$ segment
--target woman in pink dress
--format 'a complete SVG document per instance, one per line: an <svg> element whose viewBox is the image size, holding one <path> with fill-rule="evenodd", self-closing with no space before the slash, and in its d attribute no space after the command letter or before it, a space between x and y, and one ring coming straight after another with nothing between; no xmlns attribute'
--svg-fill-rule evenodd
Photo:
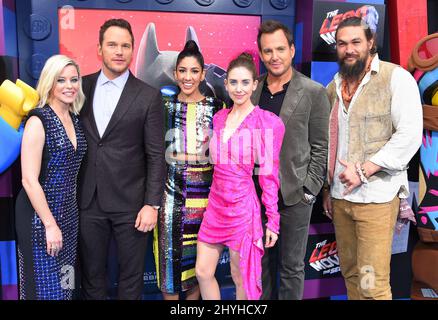
<svg viewBox="0 0 438 320"><path fill-rule="evenodd" d="M220 299L220 290L214 275L219 258L224 246L229 247L231 273L236 289L236 299L241 300L245 299L256 300L261 296L261 259L264 251L262 238L263 234L260 205L252 178L255 163L259 163L258 178L263 191L262 198L268 218L265 247L273 247L277 240L279 231L279 215L277 206L279 183L279 155L285 129L283 123L279 117L252 104L250 98L257 85L257 72L251 55L244 53L231 62L228 68L225 87L234 103L232 109L223 109L213 117L213 136L210 142L210 155L214 167L213 180L203 221L198 235L196 273L203 300Z"/></svg>

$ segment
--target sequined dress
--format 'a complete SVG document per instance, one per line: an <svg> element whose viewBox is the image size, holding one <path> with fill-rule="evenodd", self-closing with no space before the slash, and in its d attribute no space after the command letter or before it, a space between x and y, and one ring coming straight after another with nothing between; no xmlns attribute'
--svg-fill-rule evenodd
<svg viewBox="0 0 438 320"><path fill-rule="evenodd" d="M28 116L36 116L42 121L45 132L45 142L39 180L47 200L50 210L62 232L63 242L63 248L55 258L47 254L45 229L41 220L33 208L24 189L20 191L16 204L16 224L19 267L19 279L20 299L31 300L68 300L72 299L75 283L77 255L78 211L76 196L77 177L81 162L86 152L86 141L77 115L71 114L76 134L77 144L76 150L69 139L61 121L52 109L47 105L42 108L33 109Z"/></svg>
<svg viewBox="0 0 438 320"><path fill-rule="evenodd" d="M170 294L174 294L192 289L197 283L195 272L195 266L197 239L197 235L207 203L212 177L212 166L208 161L208 144L211 136L213 115L224 106L220 100L211 97L207 97L196 103L185 103L178 101L175 97L165 101L166 150L167 176L163 200L154 234L154 251L157 274L157 284L161 291ZM172 155L194 154L207 156L207 160L202 160L198 163L184 160L175 161Z"/></svg>
<svg viewBox="0 0 438 320"><path fill-rule="evenodd" d="M268 217L267 228L278 234L279 230L278 196L279 184L279 156L285 130L282 120L273 113L263 110L257 106L247 116L227 141L224 141L224 131L226 120L230 110L226 109L222 110L215 115L213 122L214 133L210 143L210 152L214 168L213 180L208 200L208 205L198 235L198 240L209 244L222 244L239 253L239 267L246 295L249 300L256 300L260 298L261 292L261 261L264 251L262 239L263 233L260 205L252 177L256 162L260 167L256 173L262 190L262 195L261 199L266 209L266 216Z"/></svg>

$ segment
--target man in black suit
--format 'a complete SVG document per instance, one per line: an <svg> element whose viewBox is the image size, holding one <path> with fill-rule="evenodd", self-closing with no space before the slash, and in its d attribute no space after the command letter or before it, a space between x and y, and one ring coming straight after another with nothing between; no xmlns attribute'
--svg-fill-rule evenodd
<svg viewBox="0 0 438 320"><path fill-rule="evenodd" d="M124 19L112 19L105 22L100 28L98 53L102 60L102 69L96 73L83 78L83 87L86 101L81 113L81 118L88 144L88 151L81 168L79 180L80 232L80 252L82 268L82 292L85 299L107 299L106 283L107 279L106 266L109 243L112 234L116 240L119 270L118 287L118 299L140 299L142 295L143 283L144 259L147 246L147 232L151 231L155 226L164 186L165 171L163 114L162 101L159 91L149 86L132 75L128 69L132 59L134 40L130 24Z"/></svg>

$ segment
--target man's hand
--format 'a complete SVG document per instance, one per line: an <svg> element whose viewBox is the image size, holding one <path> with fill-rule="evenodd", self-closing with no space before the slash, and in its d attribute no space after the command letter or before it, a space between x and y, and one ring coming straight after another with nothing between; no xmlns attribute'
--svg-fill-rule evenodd
<svg viewBox="0 0 438 320"><path fill-rule="evenodd" d="M341 159L337 159L345 168L345 169L340 175L339 173L339 178L341 182L344 186L345 190L343 194L344 195L350 194L353 190L362 184L362 183L358 174L356 170L356 168L354 164Z"/></svg>
<svg viewBox="0 0 438 320"><path fill-rule="evenodd" d="M153 230L157 222L158 212L158 210L153 208L152 206L146 205L140 210L140 211L137 216L136 222L135 223L135 227L138 231L143 232L147 232Z"/></svg>
<svg viewBox="0 0 438 320"><path fill-rule="evenodd" d="M365 172L364 173L365 177L368 178L381 170L383 168L368 160L364 163L362 164L362 168L363 168Z"/></svg>
<svg viewBox="0 0 438 320"><path fill-rule="evenodd" d="M332 204L330 194L330 190L328 189L323 189L323 201L322 199L323 207L324 211L323 212L328 218L332 220L333 218Z"/></svg>

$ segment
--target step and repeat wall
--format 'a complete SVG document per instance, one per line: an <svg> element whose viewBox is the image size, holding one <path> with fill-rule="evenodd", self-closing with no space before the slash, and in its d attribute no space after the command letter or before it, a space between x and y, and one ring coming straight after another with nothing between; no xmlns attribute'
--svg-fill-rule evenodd
<svg viewBox="0 0 438 320"><path fill-rule="evenodd" d="M173 71L176 56L189 38L196 40L205 58L207 73L206 81L217 97L228 100L223 85L228 62L244 50L250 52L259 64L256 38L258 27L263 20L276 19L287 25L295 33L296 51L294 66L325 86L337 71L334 43L334 33L338 24L347 16L357 15L362 17L377 29L380 56L387 60L385 44L385 1L323 1L301 0L150 0L110 0L104 1L82 0L35 0L1 1L0 17L8 16L18 27L16 45L21 56L17 62L16 48L7 70L13 71L4 74L2 79L18 77L29 84L35 85L45 61L53 54L61 53L73 57L79 64L83 75L97 71L101 64L97 56L98 33L100 25L109 18L124 18L132 24L135 41L134 53L131 71L146 82L158 88L174 84ZM343 298L346 291L340 272L333 226L322 214L321 198L314 206L305 261L306 265L304 299L329 298ZM0 176L0 259L2 299L17 299L17 283L13 212L14 197L20 186L20 171L17 163ZM156 276L152 250L152 237L150 237L144 276L144 299L162 299L156 284ZM217 274L224 299L234 299L235 294L229 268L229 256L226 250L220 259ZM111 275L109 281L110 297L116 296L117 278L117 253L113 242L110 248L108 264ZM406 251L406 230L403 238L396 242L395 252ZM4 45L0 43L0 55L5 55ZM149 54L148 46L156 49L154 54Z"/></svg>
<svg viewBox="0 0 438 320"><path fill-rule="evenodd" d="M21 187L21 179L19 161L14 157L8 156L10 149L18 147L17 145L13 146L10 143L19 143L19 140L15 141L6 136L5 130L0 130L0 287L0 299L17 299L17 285L18 279L16 263L15 229L14 216L14 205L15 197ZM0 0L0 84L7 79L15 82L18 76L18 58L17 49L16 26L15 8L13 0ZM0 116L0 126L2 129L5 123Z"/></svg>

